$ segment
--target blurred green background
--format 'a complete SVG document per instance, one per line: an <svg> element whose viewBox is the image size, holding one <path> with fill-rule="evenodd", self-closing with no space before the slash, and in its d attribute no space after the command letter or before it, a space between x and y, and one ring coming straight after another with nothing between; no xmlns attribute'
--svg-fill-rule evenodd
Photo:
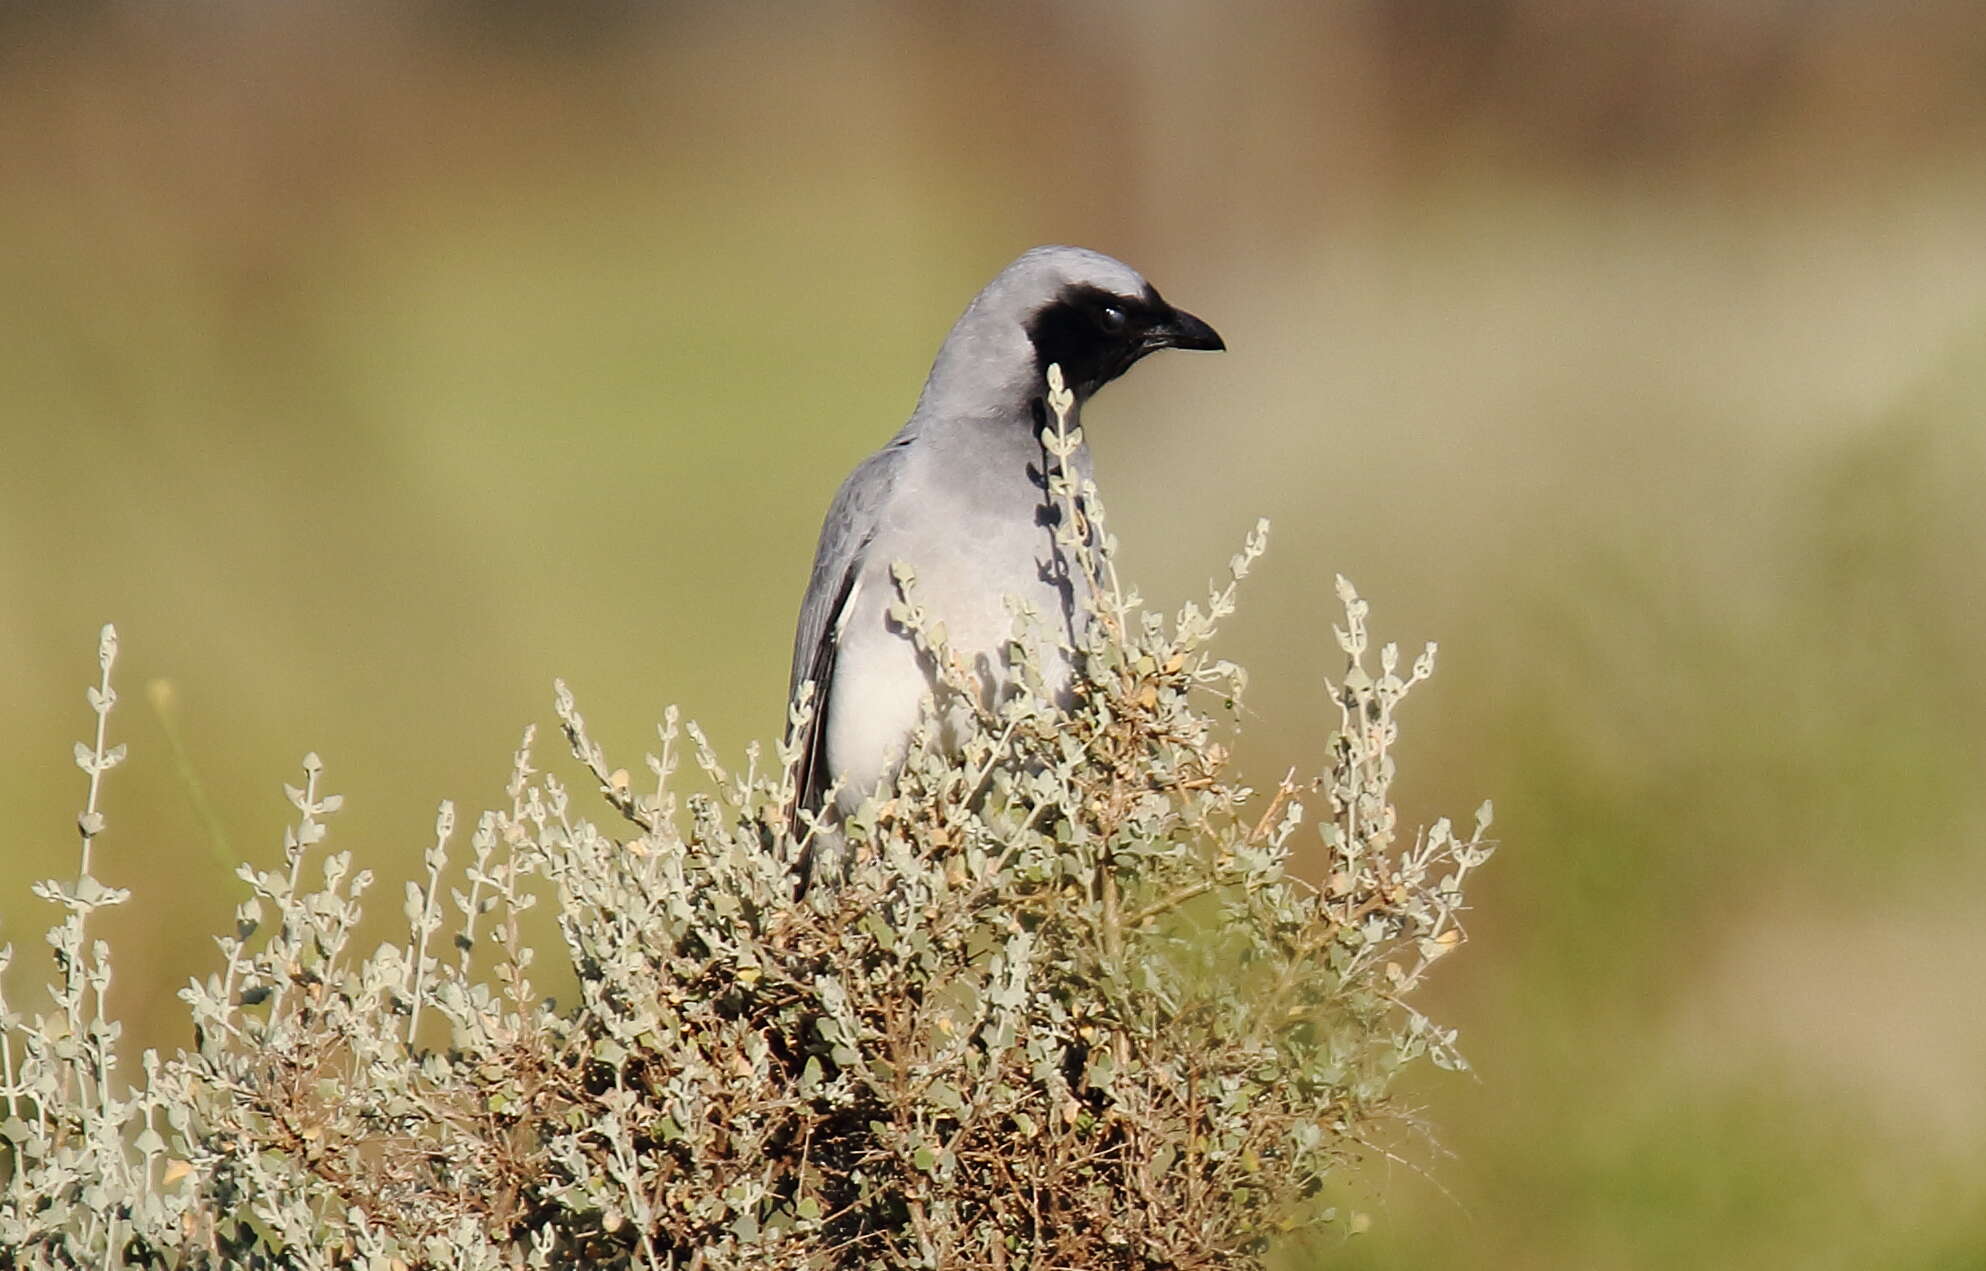
<svg viewBox="0 0 1986 1271"><path fill-rule="evenodd" d="M1322 755L1334 571L1360 584L1383 637L1443 642L1442 673L1407 708L1401 795L1410 822L1497 799L1503 850L1483 877L1468 945L1433 994L1478 1071L1417 1079L1410 1094L1443 1148L1372 1163L1349 1194L1373 1228L1292 1249L1291 1266L1986 1268L1986 944L1981 934L1986 818L1986 9L1962 2L1457 0L1203 7L1178 4L464 4L81 4L0 15L0 801L7 811L0 935L18 946L17 997L46 969L31 878L70 872L97 625L116 621L126 656L97 873L140 899L97 925L119 957L113 1004L140 1045L186 1042L174 986L205 970L239 890L225 861L275 859L298 758L315 748L348 801L331 834L393 883L412 874L442 796L472 810L498 801L515 738L565 675L615 758L634 768L665 703L679 701L731 757L779 728L791 626L822 510L845 470L898 426L947 325L981 282L1029 244L1065 240L1120 254L1227 335L1227 355L1159 358L1104 395L1087 421L1130 574L1162 605L1194 596L1260 514L1277 529L1226 647L1254 673L1242 759L1262 782Z"/></svg>

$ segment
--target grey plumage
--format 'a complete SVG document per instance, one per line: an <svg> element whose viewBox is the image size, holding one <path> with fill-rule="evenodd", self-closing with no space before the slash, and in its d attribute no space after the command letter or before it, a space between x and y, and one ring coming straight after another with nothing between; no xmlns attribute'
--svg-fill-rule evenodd
<svg viewBox="0 0 1986 1271"><path fill-rule="evenodd" d="M789 695L813 681L817 704L809 734L800 739L800 806L818 810L827 787L838 782L838 810L852 810L895 770L933 680L908 637L886 617L897 595L891 567L900 560L914 569L919 602L945 627L952 652L978 672L990 701L1009 681L1004 651L1014 631L1009 596L1040 614L1044 636L1072 643L1086 612L1082 578L1059 559L1044 473L1053 465L1041 443L1045 368L1057 362L1076 398L1076 413L1096 390L1156 348L1224 348L1213 328L1166 303L1135 270L1107 256L1079 248L1054 246L1031 249L1002 271L967 307L940 348L911 418L888 444L859 464L842 485L828 512L797 625ZM1068 678L1065 656L1043 649L1052 688ZM1090 475L1087 446L1069 458L1078 481Z"/></svg>

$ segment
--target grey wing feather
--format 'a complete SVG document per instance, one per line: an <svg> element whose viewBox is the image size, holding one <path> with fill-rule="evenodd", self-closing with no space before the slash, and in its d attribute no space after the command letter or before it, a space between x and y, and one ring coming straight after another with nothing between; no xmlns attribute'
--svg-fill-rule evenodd
<svg viewBox="0 0 1986 1271"><path fill-rule="evenodd" d="M828 782L824 752L827 733L828 699L839 632L838 621L854 592L864 549L875 534L882 506L893 486L903 455L902 441L871 455L850 474L836 495L825 520L808 587L798 618L789 684L789 702L796 698L803 682L815 683L814 709L798 762L797 786L801 808L815 808Z"/></svg>

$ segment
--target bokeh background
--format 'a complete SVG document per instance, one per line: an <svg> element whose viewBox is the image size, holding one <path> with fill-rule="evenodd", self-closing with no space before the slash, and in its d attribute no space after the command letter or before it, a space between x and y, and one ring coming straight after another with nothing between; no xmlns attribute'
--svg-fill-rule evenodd
<svg viewBox="0 0 1986 1271"><path fill-rule="evenodd" d="M1441 674L1408 704L1401 795L1411 821L1497 799L1502 850L1482 880L1468 946L1434 991L1477 1071L1417 1079L1410 1093L1442 1147L1371 1163L1345 1193L1372 1226L1289 1249L1289 1266L1986 1268L1986 665L1986 7L1933 0L1439 0L1200 6L1176 4L77 3L0 11L0 935L17 944L16 997L47 967L30 879L70 871L97 625L117 622L125 654L98 874L139 898L99 924L119 956L113 1004L140 1045L185 1042L174 986L212 966L239 859L274 860L299 757L316 749L348 803L331 836L385 876L387 912L429 838L435 800L492 806L522 725L547 720L551 677L565 675L617 760L635 768L665 703L679 702L733 759L779 727L792 619L823 508L843 473L907 413L939 337L973 290L1026 245L1067 240L1118 253L1226 334L1231 353L1157 358L1102 397L1087 421L1130 574L1164 604L1194 596L1260 514L1277 528L1227 645L1254 673L1241 756L1262 782L1322 755L1334 572L1358 582L1385 637L1443 642Z"/></svg>

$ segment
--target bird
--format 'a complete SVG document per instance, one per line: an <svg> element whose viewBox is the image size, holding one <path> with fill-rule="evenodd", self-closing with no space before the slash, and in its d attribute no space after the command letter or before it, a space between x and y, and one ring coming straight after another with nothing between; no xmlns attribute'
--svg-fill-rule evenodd
<svg viewBox="0 0 1986 1271"><path fill-rule="evenodd" d="M801 837L801 810L820 816L819 834L859 807L903 762L925 698L937 687L936 670L889 611L900 596L894 570L899 562L914 574L917 603L944 629L951 654L976 673L989 703L1012 687L1013 602L1038 615L1058 648L1038 650L1045 684L1065 704L1073 650L1087 614L1087 580L1061 560L1055 536L1059 515L1046 478L1056 465L1044 444L1048 368L1057 366L1074 401L1067 423L1072 432L1088 399L1148 354L1162 349L1223 350L1225 341L1207 322L1168 303L1135 269L1107 255L1075 246L1031 248L999 272L967 306L941 344L908 422L846 477L828 508L797 622L789 684L789 703L812 683L812 710L794 712L804 730L788 740L796 756L793 834ZM1080 444L1064 462L1078 484L1092 479L1088 446Z"/></svg>

